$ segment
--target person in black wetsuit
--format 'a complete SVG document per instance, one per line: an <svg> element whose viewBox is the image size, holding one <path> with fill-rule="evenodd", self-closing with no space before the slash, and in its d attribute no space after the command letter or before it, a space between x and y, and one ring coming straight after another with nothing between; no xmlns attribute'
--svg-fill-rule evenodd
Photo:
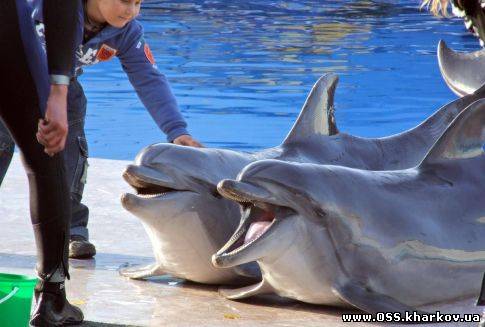
<svg viewBox="0 0 485 327"><path fill-rule="evenodd" d="M44 4L48 65L40 43L36 36L27 0L0 0L0 117L6 125L22 153L22 160L29 179L31 217L37 248L37 272L39 279L35 289L36 306L30 322L31 326L47 327L81 323L84 317L80 309L71 305L66 298L64 286L65 278L69 277L68 271L67 248L69 237L70 201L63 158L58 154L64 147L67 131L66 96L74 58L75 32L78 8L80 4L78 0L46 0Z"/></svg>

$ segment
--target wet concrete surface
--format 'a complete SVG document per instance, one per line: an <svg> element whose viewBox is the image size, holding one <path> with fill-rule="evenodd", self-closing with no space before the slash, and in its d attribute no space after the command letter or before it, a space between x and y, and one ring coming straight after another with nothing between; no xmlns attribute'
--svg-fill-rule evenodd
<svg viewBox="0 0 485 327"><path fill-rule="evenodd" d="M134 281L119 276L118 267L128 264L147 264L153 262L151 246L140 222L120 206L120 194L131 190L121 177L122 170L129 162L100 159L90 159L90 169L84 199L90 209L91 215L89 226L92 242L96 245L98 253L93 260L71 260L71 281L66 285L70 301L82 308L86 319L84 326L100 327L117 326L342 326L350 324L341 322L342 309L311 305L272 296L255 298L244 302L228 301L218 295L217 287L197 284L166 276L153 278L148 281ZM0 272L32 274L35 264L35 245L29 217L27 181L18 157L15 157L0 192ZM438 309L443 313L478 313L479 309L473 305L474 299L466 299L459 302L427 308L431 311ZM439 326L476 326L476 323L461 324L453 323ZM367 323L352 323L351 326L373 326ZM347 309L346 312L359 313Z"/></svg>

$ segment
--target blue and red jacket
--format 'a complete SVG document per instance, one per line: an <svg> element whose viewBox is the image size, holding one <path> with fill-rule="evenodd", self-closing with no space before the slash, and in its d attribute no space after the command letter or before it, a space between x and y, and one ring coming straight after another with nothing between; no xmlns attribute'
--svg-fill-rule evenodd
<svg viewBox="0 0 485 327"><path fill-rule="evenodd" d="M136 19L128 23L122 28L116 28L108 25L95 36L83 44L84 17L83 8L81 8L78 15L78 30L76 38L78 46L76 52L74 76L82 74L83 67L109 60L114 56L118 56L124 70L142 102L158 126L167 136L168 141L172 141L180 135L188 134L187 125L180 112L175 98L164 75L157 69L149 47L144 38L143 27ZM33 10L32 16L36 25L36 29L42 43L45 43L42 10L42 0L29 0Z"/></svg>

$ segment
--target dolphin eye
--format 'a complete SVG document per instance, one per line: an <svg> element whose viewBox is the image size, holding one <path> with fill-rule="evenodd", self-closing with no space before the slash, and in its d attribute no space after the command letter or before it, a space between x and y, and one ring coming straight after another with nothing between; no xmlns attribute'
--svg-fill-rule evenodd
<svg viewBox="0 0 485 327"><path fill-rule="evenodd" d="M320 208L315 208L315 211L316 215L323 218L327 216L327 213L323 210Z"/></svg>
<svg viewBox="0 0 485 327"><path fill-rule="evenodd" d="M211 193L212 196L218 199L221 199L222 197L222 195L216 190L218 189L214 189Z"/></svg>

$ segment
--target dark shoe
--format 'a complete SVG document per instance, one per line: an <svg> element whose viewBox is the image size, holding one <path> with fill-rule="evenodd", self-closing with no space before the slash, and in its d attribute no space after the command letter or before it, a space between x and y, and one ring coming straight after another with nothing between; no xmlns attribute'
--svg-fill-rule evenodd
<svg viewBox="0 0 485 327"><path fill-rule="evenodd" d="M67 301L64 287L64 283L53 283L40 281L36 286L34 293L36 300L36 305L30 323L30 327L52 327L81 324L84 318L81 310L78 308L72 305Z"/></svg>
<svg viewBox="0 0 485 327"><path fill-rule="evenodd" d="M77 235L72 235L70 239L69 246L69 258L76 259L90 259L96 254L96 250L94 245L87 240L83 236Z"/></svg>

